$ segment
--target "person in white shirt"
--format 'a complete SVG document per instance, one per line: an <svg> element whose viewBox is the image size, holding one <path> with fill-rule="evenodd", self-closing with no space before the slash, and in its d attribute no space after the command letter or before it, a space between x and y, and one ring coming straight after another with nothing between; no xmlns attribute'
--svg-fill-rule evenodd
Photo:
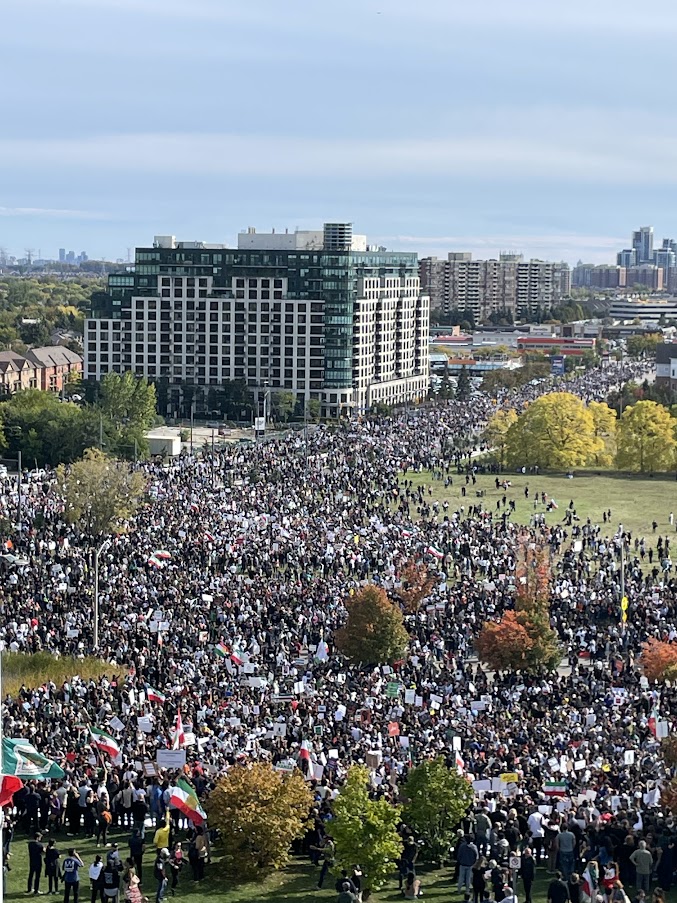
<svg viewBox="0 0 677 903"><path fill-rule="evenodd" d="M531 847L533 851L534 859L538 862L541 858L543 851L545 833L543 826L543 814L536 809L529 816L527 822L529 831L531 835Z"/></svg>

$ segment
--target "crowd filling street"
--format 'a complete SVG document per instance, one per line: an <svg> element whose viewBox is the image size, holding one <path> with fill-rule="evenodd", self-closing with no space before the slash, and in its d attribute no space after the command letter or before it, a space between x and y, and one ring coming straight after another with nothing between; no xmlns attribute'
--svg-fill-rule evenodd
<svg viewBox="0 0 677 903"><path fill-rule="evenodd" d="M148 482L148 499L100 556L100 656L112 663L109 677L24 688L4 704L4 736L25 739L64 768L65 779L30 783L17 794L5 829L5 857L23 830L30 834L27 892L63 892L66 903L90 877L92 899L162 897L201 879L210 856L209 830L191 824L171 801L178 774L185 775L203 800L219 775L257 759L303 770L315 795L311 827L299 851L316 863L318 884L334 891L331 807L351 763L368 764L374 795L399 800L410 768L427 757L444 756L473 783L476 797L453 850L459 899L530 902L536 870L551 874L548 903L661 899L675 881L675 819L659 802L665 767L659 741L677 729L677 689L648 683L635 661L646 638L677 638L677 582L670 557L675 537L667 482L666 510L654 512L658 530L644 537L623 533L612 512L595 522L574 521L567 510L553 526L536 517L527 526L513 522L508 505L497 511L473 490L486 421L497 401L479 393L468 402L452 401L245 447L138 465ZM5 563L0 595L3 649L80 656L93 654L92 544L65 517L53 473L31 473L22 491L21 532L11 551L19 560ZM513 606L517 549L530 542L552 549L551 620L565 650L558 674L540 678L486 673L475 660L473 642L482 624ZM345 598L370 581L394 593L410 560L426 562L437 581L419 612L404 616L411 644L402 662L366 671L351 665L335 650L334 633L346 620ZM566 383L583 400L604 400L617 385L643 372L637 364L614 364ZM405 899L426 891L418 839L402 824L404 850L398 874ZM499 396L497 404L519 408L553 386L548 380ZM360 898L358 866L335 884L342 903ZM0 497L0 516L16 522L16 485L7 481ZM102 847L98 863L84 862L77 852L78 838L95 837ZM113 757L92 747L91 727L107 731L120 749ZM423 473L447 487L450 500L440 505L414 476ZM170 756L179 715L186 767L178 771ZM621 545L625 545L627 624L621 625ZM143 846L158 850L154 866L143 871ZM521 852L514 891L510 857Z"/></svg>

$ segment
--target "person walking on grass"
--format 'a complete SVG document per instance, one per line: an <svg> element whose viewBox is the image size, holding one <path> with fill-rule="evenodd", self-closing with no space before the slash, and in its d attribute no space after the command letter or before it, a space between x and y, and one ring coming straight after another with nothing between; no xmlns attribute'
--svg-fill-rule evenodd
<svg viewBox="0 0 677 903"><path fill-rule="evenodd" d="M69 903L72 893L73 903L78 903L79 899L79 894L80 880L79 869L84 867L84 863L74 848L70 848L67 855L64 859L62 865L62 870L64 885L64 903Z"/></svg>

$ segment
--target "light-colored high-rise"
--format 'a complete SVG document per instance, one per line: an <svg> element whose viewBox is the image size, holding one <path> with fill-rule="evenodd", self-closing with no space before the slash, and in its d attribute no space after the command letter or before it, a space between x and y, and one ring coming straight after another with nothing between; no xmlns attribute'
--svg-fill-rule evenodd
<svg viewBox="0 0 677 903"><path fill-rule="evenodd" d="M328 223L319 231L262 234L250 229L239 236L237 249L200 242L179 242L172 236L156 236L152 247L136 249L134 272L110 275L107 292L94 294L85 330L86 379L100 380L106 373L132 371L156 382L161 414L185 414L192 405L198 414L207 409L207 397L226 381L243 380L250 388L293 392L299 405L311 399L319 400L324 417L335 417L360 411L379 403L391 405L424 397L428 388L429 299L420 290L417 254L368 249L364 236L353 235L350 223Z"/></svg>
<svg viewBox="0 0 677 903"><path fill-rule="evenodd" d="M421 260L420 269L422 290L431 297L431 308L448 313L452 311L471 311L476 322L487 321L495 314L516 318L530 316L559 302L570 293L571 284L569 264L533 260L525 261L521 254L501 254L499 259L473 260L472 255L466 252L448 254L447 260L440 260L434 257Z"/></svg>

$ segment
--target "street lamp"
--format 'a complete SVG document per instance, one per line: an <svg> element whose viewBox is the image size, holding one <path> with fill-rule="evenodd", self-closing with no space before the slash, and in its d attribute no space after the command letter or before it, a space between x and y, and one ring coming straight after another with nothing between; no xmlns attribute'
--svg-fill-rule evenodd
<svg viewBox="0 0 677 903"><path fill-rule="evenodd" d="M100 555L110 547L112 540L107 537L95 552L94 559L94 648L97 649L99 645L99 563Z"/></svg>

